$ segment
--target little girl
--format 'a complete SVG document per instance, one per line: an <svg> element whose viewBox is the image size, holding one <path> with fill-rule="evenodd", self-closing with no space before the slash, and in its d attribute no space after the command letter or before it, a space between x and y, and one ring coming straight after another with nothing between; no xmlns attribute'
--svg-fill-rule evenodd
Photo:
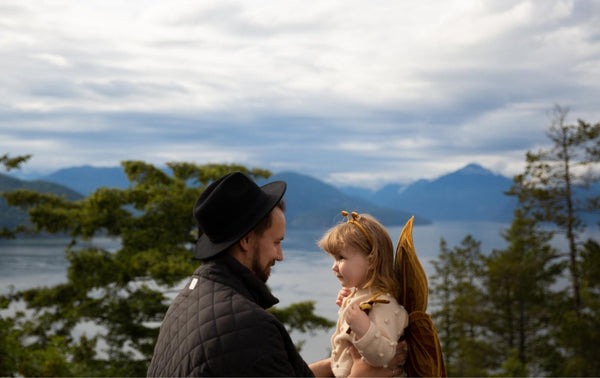
<svg viewBox="0 0 600 378"><path fill-rule="evenodd" d="M374 366L386 367L395 355L397 343L408 324L408 313L395 299L398 291L398 285L394 270L394 255L392 242L385 228L372 216L352 212L350 216L345 210L342 215L348 218L347 222L340 223L328 231L318 243L319 247L334 258L333 271L343 287L352 289L348 296L340 295L337 303L341 305L336 330L332 338L331 368L336 377L349 375L353 361L348 347L354 345L365 361Z"/></svg>

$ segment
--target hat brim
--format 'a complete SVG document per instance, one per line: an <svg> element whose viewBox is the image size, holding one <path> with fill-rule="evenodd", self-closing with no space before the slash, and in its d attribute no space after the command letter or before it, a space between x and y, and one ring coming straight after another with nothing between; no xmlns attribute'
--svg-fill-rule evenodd
<svg viewBox="0 0 600 378"><path fill-rule="evenodd" d="M286 183L283 181L274 181L261 187L261 189L266 195L266 200L257 209L250 214L248 219L245 223L246 226L240 230L237 234L233 235L227 240L216 243L212 242L206 234L200 236L194 248L194 255L198 260L207 259L216 255L224 251L239 241L247 234L268 214L272 211L282 198L286 190Z"/></svg>

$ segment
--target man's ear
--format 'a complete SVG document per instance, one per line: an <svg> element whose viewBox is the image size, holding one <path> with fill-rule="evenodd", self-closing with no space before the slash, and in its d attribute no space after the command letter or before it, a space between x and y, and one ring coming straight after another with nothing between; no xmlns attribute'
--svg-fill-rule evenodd
<svg viewBox="0 0 600 378"><path fill-rule="evenodd" d="M254 233L252 230L250 233L246 234L243 238L239 240L238 244L243 252L248 252L250 249L253 241Z"/></svg>
<svg viewBox="0 0 600 378"><path fill-rule="evenodd" d="M230 255L236 259L242 264L250 269L251 269L252 260L253 254L251 253L254 240L254 233L250 232L242 238L235 244L229 249Z"/></svg>

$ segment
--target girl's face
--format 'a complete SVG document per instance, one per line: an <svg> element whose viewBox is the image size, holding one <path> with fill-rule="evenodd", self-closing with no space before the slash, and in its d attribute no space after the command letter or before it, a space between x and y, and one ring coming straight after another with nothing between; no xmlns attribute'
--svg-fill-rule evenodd
<svg viewBox="0 0 600 378"><path fill-rule="evenodd" d="M361 253L357 248L350 246L346 246L341 251L339 255L335 255L332 270L340 282L343 287L361 287L366 281L368 272L370 268L370 264L366 256Z"/></svg>

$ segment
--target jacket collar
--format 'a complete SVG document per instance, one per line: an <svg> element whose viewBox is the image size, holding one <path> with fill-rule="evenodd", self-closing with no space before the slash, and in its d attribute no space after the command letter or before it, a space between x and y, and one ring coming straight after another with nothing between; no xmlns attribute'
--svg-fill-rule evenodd
<svg viewBox="0 0 600 378"><path fill-rule="evenodd" d="M257 278L254 273L236 259L227 253L222 253L205 262L197 271L198 275L229 286L248 299L256 303L264 309L269 308L278 303L279 301L276 297L272 295L267 285Z"/></svg>

